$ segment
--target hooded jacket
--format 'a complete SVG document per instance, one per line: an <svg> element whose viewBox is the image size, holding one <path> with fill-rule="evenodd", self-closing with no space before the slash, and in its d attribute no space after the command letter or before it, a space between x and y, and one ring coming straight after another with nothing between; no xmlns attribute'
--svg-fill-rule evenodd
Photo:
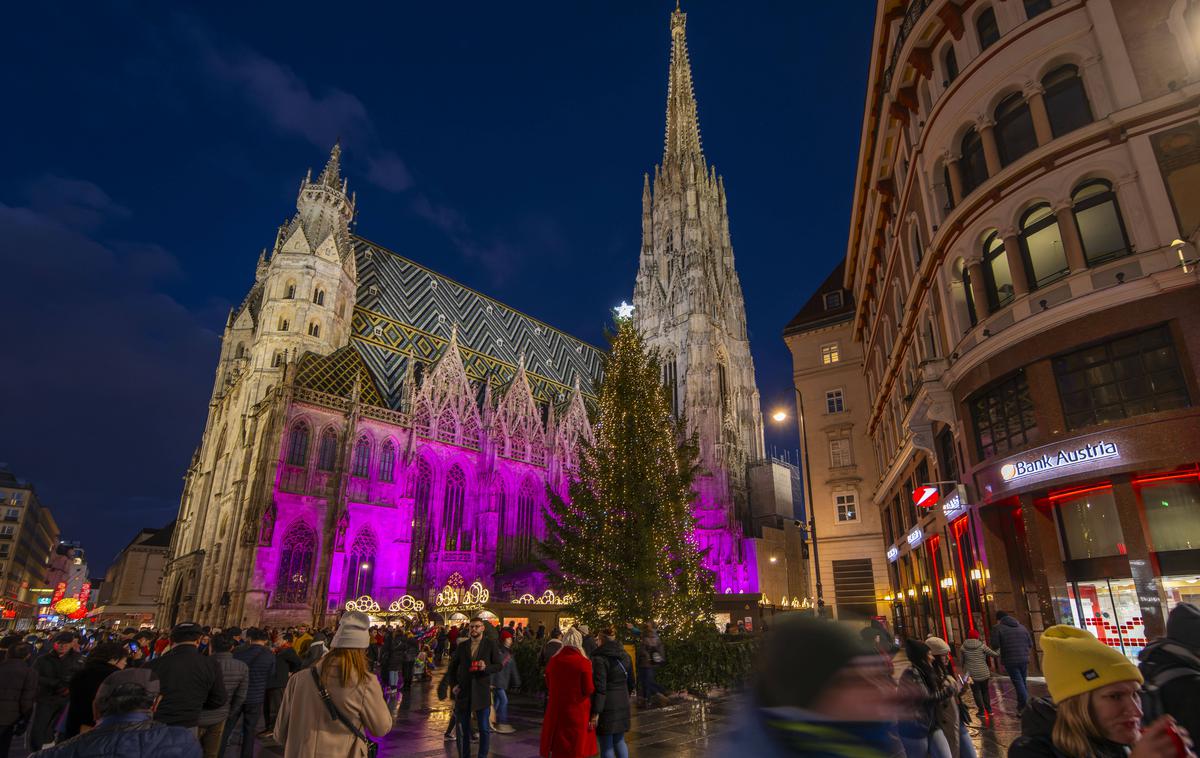
<svg viewBox="0 0 1200 758"><path fill-rule="evenodd" d="M1169 638L1161 638L1150 643L1139 655L1140 662L1139 666L1149 691L1157 694L1158 701L1157 706L1162 712L1169 714L1186 729L1190 735L1200 735L1200 657L1187 647ZM1166 674L1177 671L1187 671L1184 675L1171 676L1170 680L1162 683Z"/></svg>
<svg viewBox="0 0 1200 758"><path fill-rule="evenodd" d="M622 646L616 640L608 640L595 648L591 656L594 692L592 696L591 714L599 716L596 732L600 734L622 734L630 730L631 723L630 704L630 694L633 689L632 663Z"/></svg>
<svg viewBox="0 0 1200 758"><path fill-rule="evenodd" d="M1049 698L1038 698L1030 701L1029 705L1022 714L1021 723L1021 734L1009 749L1008 758L1127 758L1128 752L1125 746L1106 740L1093 744L1092 754L1088 756L1068 756L1057 748L1052 741L1052 733L1057 713L1056 707Z"/></svg>
<svg viewBox="0 0 1200 758"><path fill-rule="evenodd" d="M987 664L987 656L998 657L999 653L978 639L968 639L960 645L960 665L974 681L981 682L990 679L991 672Z"/></svg>
<svg viewBox="0 0 1200 758"><path fill-rule="evenodd" d="M7 726L31 715L33 710L34 696L37 685L37 673L26 660L7 659L0 662L0 726Z"/></svg>
<svg viewBox="0 0 1200 758"><path fill-rule="evenodd" d="M1013 616L1009 615L1004 617L993 629L991 637L992 647L999 651L1002 664L1007 667L1028 665L1030 658L1030 652L1033 646L1033 640L1030 631L1025 627Z"/></svg>
<svg viewBox="0 0 1200 758"><path fill-rule="evenodd" d="M202 752L199 742L188 729L175 726L168 726L152 720L148 712L135 712L130 714L104 718L96 728L37 752L38 758L103 758L109 756L118 756L125 758L153 757L158 758L201 758Z"/></svg>

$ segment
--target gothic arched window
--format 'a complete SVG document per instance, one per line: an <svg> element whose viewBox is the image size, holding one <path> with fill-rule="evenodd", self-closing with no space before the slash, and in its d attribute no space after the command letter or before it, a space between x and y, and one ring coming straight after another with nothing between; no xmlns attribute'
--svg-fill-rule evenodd
<svg viewBox="0 0 1200 758"><path fill-rule="evenodd" d="M1025 265L1030 275L1030 287L1036 289L1066 276L1070 271L1056 217L1049 204L1042 202L1030 208L1022 215L1020 225L1020 238Z"/></svg>
<svg viewBox="0 0 1200 758"><path fill-rule="evenodd" d="M272 367L279 367L283 365L284 360L284 356L282 352L274 352L272 360Z"/></svg>
<svg viewBox="0 0 1200 758"><path fill-rule="evenodd" d="M298 520L291 523L285 532L281 542L281 551L276 581L275 603L280 604L301 604L307 602L309 587L311 583L316 545L316 535L312 528L302 521Z"/></svg>
<svg viewBox="0 0 1200 758"><path fill-rule="evenodd" d="M473 413L468 413L465 421L463 425L462 436L462 445L473 448L478 448L480 431L478 422Z"/></svg>
<svg viewBox="0 0 1200 758"><path fill-rule="evenodd" d="M1053 135L1057 138L1090 123L1094 120L1082 81L1075 66L1065 65L1047 74L1042 80L1044 92L1043 96Z"/></svg>
<svg viewBox="0 0 1200 758"><path fill-rule="evenodd" d="M295 466L306 466L310 432L308 425L302 421L298 421L293 426L289 435L287 464Z"/></svg>
<svg viewBox="0 0 1200 758"><path fill-rule="evenodd" d="M418 457L409 477L409 493L413 500L412 540L411 544L409 586L420 586L423 582L424 557L426 550L426 538L432 488L432 467L425 458Z"/></svg>
<svg viewBox="0 0 1200 758"><path fill-rule="evenodd" d="M959 69L956 54L953 45L947 45L942 60L946 78L944 84L947 85L955 80L959 73Z"/></svg>
<svg viewBox="0 0 1200 758"><path fill-rule="evenodd" d="M319 322L314 321L309 324L308 331L309 336L316 337L320 337L320 326Z"/></svg>
<svg viewBox="0 0 1200 758"><path fill-rule="evenodd" d="M493 495L497 516L499 542L497 546L497 553L500 563L504 566L510 565L512 559L513 541L506 533L509 529L511 518L507 511L507 499L503 483L497 482L494 486Z"/></svg>
<svg viewBox="0 0 1200 758"><path fill-rule="evenodd" d="M438 419L437 430L437 440L444 442L453 443L457 435L457 424L455 416L451 409L448 407L443 410Z"/></svg>
<svg viewBox="0 0 1200 758"><path fill-rule="evenodd" d="M289 319L281 317L278 323L278 331L285 332L290 330L290 324Z"/></svg>
<svg viewBox="0 0 1200 758"><path fill-rule="evenodd" d="M995 123L994 132L997 144L1001 165L1006 166L1037 147L1037 139L1029 107L1022 93L1017 92L1002 100L994 112Z"/></svg>
<svg viewBox="0 0 1200 758"><path fill-rule="evenodd" d="M923 247L920 232L918 227L915 223L912 227L912 252L915 266L915 270L919 271L923 260Z"/></svg>
<svg viewBox="0 0 1200 758"><path fill-rule="evenodd" d="M1000 32L994 10L989 7L980 13L976 20L976 28L979 40L981 50L985 50L1000 39Z"/></svg>
<svg viewBox="0 0 1200 758"><path fill-rule="evenodd" d="M294 299L296 291L296 286L294 282L289 281L285 287L284 299Z"/></svg>
<svg viewBox="0 0 1200 758"><path fill-rule="evenodd" d="M361 435L355 444L352 468L352 475L356 477L362 477L364 478L369 476L369 468L371 447L370 442L366 435Z"/></svg>
<svg viewBox="0 0 1200 758"><path fill-rule="evenodd" d="M418 401L417 406L412 416L413 433L419 436L428 438L430 435L430 426L431 424L430 411L427 404L422 401Z"/></svg>
<svg viewBox="0 0 1200 758"><path fill-rule="evenodd" d="M536 488L531 478L526 478L522 483L518 492L517 505L517 520L515 532L514 558L519 563L528 562L532 557L533 547L535 540L534 514L535 514L537 497Z"/></svg>
<svg viewBox="0 0 1200 758"><path fill-rule="evenodd" d="M443 506L443 528L445 549L449 551L466 550L470 549L470 536L463 533L463 515L465 496L465 476L462 470L458 465L454 465L449 470L446 477Z"/></svg>
<svg viewBox="0 0 1200 758"><path fill-rule="evenodd" d="M995 311L1011 302L1014 297L1014 286L1004 243L996 229L986 233L982 246L983 271L990 310Z"/></svg>
<svg viewBox="0 0 1200 758"><path fill-rule="evenodd" d="M390 439L385 441L381 451L379 470L379 480L385 482L394 482L394 475L396 452L395 443Z"/></svg>
<svg viewBox="0 0 1200 758"><path fill-rule="evenodd" d="M376 561L377 542L374 534L368 527L361 528L355 538L351 549L347 555L346 598L354 598L371 594L373 587L373 573Z"/></svg>
<svg viewBox="0 0 1200 758"><path fill-rule="evenodd" d="M962 194L964 198L988 179L988 173L982 140L976 129L972 127L963 137L960 144L961 150L960 169L962 188Z"/></svg>
<svg viewBox="0 0 1200 758"><path fill-rule="evenodd" d="M319 288L315 290L313 300L314 303L319 306L323 306L325 299L325 291Z"/></svg>
<svg viewBox="0 0 1200 758"><path fill-rule="evenodd" d="M1072 192L1073 212L1080 235L1086 259L1090 266L1130 253L1130 246L1116 196L1110 183L1103 180L1091 180L1080 185Z"/></svg>
<svg viewBox="0 0 1200 758"><path fill-rule="evenodd" d="M245 353L245 345L243 342L239 342L236 347L235 354L235 358L240 358L244 357Z"/></svg>
<svg viewBox="0 0 1200 758"><path fill-rule="evenodd" d="M333 471L336 464L337 454L337 433L331 428L324 430L321 436L318 449L318 454L317 469L323 471Z"/></svg>

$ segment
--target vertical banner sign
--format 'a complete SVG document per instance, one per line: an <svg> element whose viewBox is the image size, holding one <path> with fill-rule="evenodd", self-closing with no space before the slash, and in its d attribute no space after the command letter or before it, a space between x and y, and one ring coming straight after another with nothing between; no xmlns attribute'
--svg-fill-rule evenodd
<svg viewBox="0 0 1200 758"><path fill-rule="evenodd" d="M82 585L78 599L82 607L86 608L90 594L91 587L90 582L86 581Z"/></svg>
<svg viewBox="0 0 1200 758"><path fill-rule="evenodd" d="M50 605L53 606L65 596L66 588L67 587L66 582L60 582L53 593Z"/></svg>

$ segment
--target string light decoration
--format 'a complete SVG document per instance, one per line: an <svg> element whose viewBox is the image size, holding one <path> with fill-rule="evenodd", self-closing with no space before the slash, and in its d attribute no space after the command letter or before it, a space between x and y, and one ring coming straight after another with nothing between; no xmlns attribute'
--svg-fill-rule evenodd
<svg viewBox="0 0 1200 758"><path fill-rule="evenodd" d="M673 418L657 357L648 351L631 318L618 317L604 365L593 426L595 441L581 443L578 468L565 499L550 491L552 506L544 516L547 538L541 545L542 563L560 589L569 611L590 624L658 621L682 630L712 623L713 575L703 567L695 535L692 486L699 449L695 435L684 435L685 421Z"/></svg>
<svg viewBox="0 0 1200 758"><path fill-rule="evenodd" d="M517 604L558 605L570 605L574 600L573 596L566 594L561 596L556 594L553 589L547 589L540 596L536 597L530 593L525 593L512 601Z"/></svg>
<svg viewBox="0 0 1200 758"><path fill-rule="evenodd" d="M363 595L356 599L345 602L345 611L358 611L369 614L378 613L380 610L380 605L370 595Z"/></svg>

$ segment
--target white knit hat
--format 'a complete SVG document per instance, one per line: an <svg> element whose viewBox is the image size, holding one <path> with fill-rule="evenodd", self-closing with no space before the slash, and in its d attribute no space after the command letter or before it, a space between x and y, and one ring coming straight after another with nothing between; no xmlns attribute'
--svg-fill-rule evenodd
<svg viewBox="0 0 1200 758"><path fill-rule="evenodd" d="M562 642L565 647L571 647L576 649L583 654L583 637L578 628L573 627L562 635Z"/></svg>
<svg viewBox="0 0 1200 758"><path fill-rule="evenodd" d="M363 649L368 648L370 643L368 630L370 625L369 618L365 613L358 611L352 611L344 614L341 618L331 644L331 648L356 648Z"/></svg>

